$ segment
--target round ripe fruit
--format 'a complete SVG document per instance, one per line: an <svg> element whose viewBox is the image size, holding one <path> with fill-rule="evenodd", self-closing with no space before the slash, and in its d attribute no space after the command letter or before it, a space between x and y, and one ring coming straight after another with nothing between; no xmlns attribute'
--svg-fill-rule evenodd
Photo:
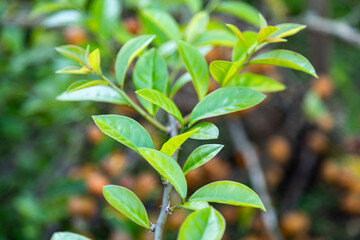
<svg viewBox="0 0 360 240"><path fill-rule="evenodd" d="M204 165L203 166L204 169L208 177L211 181L216 181L228 179L229 176L231 171L230 167L228 162L224 161L217 157L214 157L213 159Z"/></svg>
<svg viewBox="0 0 360 240"><path fill-rule="evenodd" d="M321 170L320 168L322 178L323 178L325 182L332 183L336 182L340 174L340 169L338 165L334 163L330 160L326 160L321 166Z"/></svg>
<svg viewBox="0 0 360 240"><path fill-rule="evenodd" d="M300 235L302 235L308 231L310 227L310 222L309 218L305 213L298 211L294 211L292 212L286 213L282 218L280 223L283 234L288 237L292 237Z"/></svg>
<svg viewBox="0 0 360 240"><path fill-rule="evenodd" d="M148 172L142 172L144 173L140 173L135 180L135 186L134 191L137 196L142 200L144 200L150 196L158 187L159 181L157 177L153 174Z"/></svg>
<svg viewBox="0 0 360 240"><path fill-rule="evenodd" d="M90 124L86 129L87 137L88 140L91 144L96 145L102 142L105 136L98 127L94 124Z"/></svg>
<svg viewBox="0 0 360 240"><path fill-rule="evenodd" d="M322 154L327 150L328 146L328 138L324 133L320 131L315 130L308 133L306 139L306 143L309 149L313 152L317 154Z"/></svg>
<svg viewBox="0 0 360 240"><path fill-rule="evenodd" d="M347 190L350 190L352 185L353 185L354 179L354 177L351 171L348 169L342 168L344 169L340 169L340 172L336 181L336 183L338 186Z"/></svg>
<svg viewBox="0 0 360 240"><path fill-rule="evenodd" d="M82 28L78 26L71 26L64 29L64 37L67 44L78 45L80 45L86 42L88 37L86 31Z"/></svg>
<svg viewBox="0 0 360 240"><path fill-rule="evenodd" d="M360 215L360 196L357 194L348 194L342 199L341 204L342 210L347 213L351 215Z"/></svg>
<svg viewBox="0 0 360 240"><path fill-rule="evenodd" d="M285 137L281 136L272 136L267 142L267 148L266 146L268 157L269 155L270 159L277 163L282 164L286 163L289 159L291 154L291 147L288 140Z"/></svg>
<svg viewBox="0 0 360 240"><path fill-rule="evenodd" d="M333 94L334 88L331 78L327 75L324 74L320 75L318 79L314 79L312 83L312 90L317 93L317 95L324 99L329 97Z"/></svg>
<svg viewBox="0 0 360 240"><path fill-rule="evenodd" d="M141 24L140 24L139 20L134 17L130 17L124 20L124 25L127 31L135 35L137 35L139 32L141 28Z"/></svg>
<svg viewBox="0 0 360 240"><path fill-rule="evenodd" d="M102 174L98 172L92 172L86 179L86 186L89 192L95 195L99 195L98 196L102 195L102 187L109 184L109 181L107 177Z"/></svg>
<svg viewBox="0 0 360 240"><path fill-rule="evenodd" d="M168 227L170 228L168 229L177 230L179 229L181 225L184 221L187 216L187 213L182 209L177 209L169 216L167 224L167 228Z"/></svg>
<svg viewBox="0 0 360 240"><path fill-rule="evenodd" d="M284 173L282 168L278 166L271 166L265 170L265 174L266 182L267 183L269 187L277 187L281 181L283 177Z"/></svg>
<svg viewBox="0 0 360 240"><path fill-rule="evenodd" d="M87 218L92 216L95 214L97 207L96 202L92 199L88 197L72 196L68 201L67 207L68 209L69 214L73 216L75 215L77 216L81 216Z"/></svg>
<svg viewBox="0 0 360 240"><path fill-rule="evenodd" d="M102 166L106 173L113 177L120 174L126 169L128 161L127 162L126 155L123 153L118 151L112 154L103 161Z"/></svg>
<svg viewBox="0 0 360 240"><path fill-rule="evenodd" d="M360 196L360 179L357 178L356 180L355 178L351 185L350 189L351 193L355 194L359 194Z"/></svg>

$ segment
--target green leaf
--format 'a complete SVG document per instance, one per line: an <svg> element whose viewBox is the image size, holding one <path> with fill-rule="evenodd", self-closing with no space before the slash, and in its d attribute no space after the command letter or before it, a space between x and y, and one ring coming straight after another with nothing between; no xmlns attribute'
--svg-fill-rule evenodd
<svg viewBox="0 0 360 240"><path fill-rule="evenodd" d="M217 155L224 146L223 145L215 144L207 144L199 147L194 150L190 155L186 161L183 168L183 171L185 175L190 171L199 167L211 160L213 157Z"/></svg>
<svg viewBox="0 0 360 240"><path fill-rule="evenodd" d="M148 89L146 88L157 90L162 93L166 92L168 85L168 71L167 66L165 62L155 49L152 49L139 58L135 66L133 75L133 79L135 90ZM154 116L157 110L157 106L153 104L139 96L139 100L144 107L150 114Z"/></svg>
<svg viewBox="0 0 360 240"><path fill-rule="evenodd" d="M232 15L244 21L257 27L261 26L260 25L260 21L259 14L260 14L255 8L248 4L244 2L236 1L226 1L219 3L215 10L216 11Z"/></svg>
<svg viewBox="0 0 360 240"><path fill-rule="evenodd" d="M103 193L105 198L111 206L133 221L137 224L143 227L150 229L148 216L146 210L144 206L138 197L133 192L129 190L124 187L112 185L108 185L103 187Z"/></svg>
<svg viewBox="0 0 360 240"><path fill-rule="evenodd" d="M123 88L124 82L124 80L126 72L130 64L137 55L150 44L155 37L154 35L142 35L137 37L130 40L124 44L118 53L117 56L115 64L115 70L116 78L119 83Z"/></svg>
<svg viewBox="0 0 360 240"><path fill-rule="evenodd" d="M244 58L245 57L247 53L251 52L257 45L257 33L252 31L245 31L244 33L243 31L243 36L246 42L246 45L244 45L243 41L239 39L236 43L236 44L233 50L232 59L233 62L239 61L239 60Z"/></svg>
<svg viewBox="0 0 360 240"><path fill-rule="evenodd" d="M199 35L205 31L207 26L209 22L209 15L207 12L203 11L200 12L194 15L190 22L188 24L185 30L185 40L188 42L192 43Z"/></svg>
<svg viewBox="0 0 360 240"><path fill-rule="evenodd" d="M201 188L194 193L189 199L189 201L200 200L211 202L221 203L226 204L238 206L243 206L248 207L259 208L266 211L264 206L261 200L257 194L252 190L246 186L242 184L236 182L228 181L217 181L219 182L214 182L206 185Z"/></svg>
<svg viewBox="0 0 360 240"><path fill-rule="evenodd" d="M191 131L194 129L200 128L198 129L200 130L196 132L190 137L191 139L204 140L217 139L219 135L219 131L217 127L212 123L206 122L202 122L200 123L199 123L190 129L189 131Z"/></svg>
<svg viewBox="0 0 360 240"><path fill-rule="evenodd" d="M190 74L189 73L185 73L178 79L176 81L172 87L171 89L170 98L173 98L178 91L185 85L190 82L191 82L192 79Z"/></svg>
<svg viewBox="0 0 360 240"><path fill-rule="evenodd" d="M257 41L259 44L263 43L266 39L279 30L279 28L277 27L272 26L269 26L262 28L259 33L257 37Z"/></svg>
<svg viewBox="0 0 360 240"><path fill-rule="evenodd" d="M190 10L194 13L199 11L202 7L202 0L183 0L188 6Z"/></svg>
<svg viewBox="0 0 360 240"><path fill-rule="evenodd" d="M189 44L179 40L178 45L178 49L182 59L186 67L192 78L194 85L196 91L200 100L204 98L208 91L209 83L209 79L208 68L207 63L205 59L198 50L193 46Z"/></svg>
<svg viewBox="0 0 360 240"><path fill-rule="evenodd" d="M155 29L160 31L168 40L177 40L181 39L181 36L178 24L177 23L173 17L168 13L162 10L158 9L143 9L145 10L141 10L141 16L146 20L145 24L148 23L152 25ZM156 30L155 32L152 33L156 33Z"/></svg>
<svg viewBox="0 0 360 240"><path fill-rule="evenodd" d="M210 63L210 72L212 76L221 86L225 86L243 67L243 60L237 61L239 62L232 62L220 60L217 60Z"/></svg>
<svg viewBox="0 0 360 240"><path fill-rule="evenodd" d="M198 211L196 211L189 215L181 226L177 240L182 240L199 239L208 240L220 240L224 234L225 228L225 221L221 214L212 207L208 207Z"/></svg>
<svg viewBox="0 0 360 240"><path fill-rule="evenodd" d="M193 44L197 46L210 45L214 46L218 46L233 47L235 44L236 40L236 36L230 32L226 30L223 30L217 29L215 30L208 30L198 35L198 37L194 40Z"/></svg>
<svg viewBox="0 0 360 240"><path fill-rule="evenodd" d="M139 148L140 153L150 164L157 172L168 180L172 184L183 200L185 199L187 192L187 185L185 177L179 165L174 159L167 155L159 151L153 149L145 148Z"/></svg>
<svg viewBox="0 0 360 240"><path fill-rule="evenodd" d="M287 50L272 50L274 51L267 52L258 56L251 60L249 64L267 64L272 65L289 68L305 72L315 77L318 77L315 71L315 70L309 61L303 56L297 53Z"/></svg>
<svg viewBox="0 0 360 240"><path fill-rule="evenodd" d="M260 12L259 14L260 28L261 29L262 29L268 26L267 20L265 18Z"/></svg>
<svg viewBox="0 0 360 240"><path fill-rule="evenodd" d="M88 61L89 65L96 73L101 74L100 59L100 53L99 49L94 50L90 55L89 54Z"/></svg>
<svg viewBox="0 0 360 240"><path fill-rule="evenodd" d="M120 94L110 87L101 85L95 85L97 86L93 86L74 91L66 92L63 93L57 97L57 100L64 101L90 101L101 102L112 103L116 104L127 105L127 102Z"/></svg>
<svg viewBox="0 0 360 240"><path fill-rule="evenodd" d="M57 232L53 234L50 240L90 240L90 239L81 235L76 234L69 232Z"/></svg>
<svg viewBox="0 0 360 240"><path fill-rule="evenodd" d="M101 86L106 86L109 84L106 81L102 80L78 80L70 85L66 91L66 93L70 93L82 89L94 86L103 85Z"/></svg>
<svg viewBox="0 0 360 240"><path fill-rule="evenodd" d="M60 73L75 74L88 74L92 73L91 69L89 69L89 68L85 66L80 68L79 67L75 67L72 66L68 67L67 67L63 69L56 71L56 73Z"/></svg>
<svg viewBox="0 0 360 240"><path fill-rule="evenodd" d="M280 29L269 37L276 38L283 38L288 37L294 35L300 31L306 28L306 26L305 25L289 23L284 23L286 24L280 24L275 26L279 28Z"/></svg>
<svg viewBox="0 0 360 240"><path fill-rule="evenodd" d="M121 143L137 152L140 147L154 148L153 142L150 136L146 130L139 123L132 119L128 117L116 115L112 115L102 115L92 116L92 117L99 128L102 132Z"/></svg>
<svg viewBox="0 0 360 240"><path fill-rule="evenodd" d="M179 110L175 104L173 103L171 99L170 99L162 93L156 90L150 89L143 89L135 91L137 92L135 93L140 96L146 100L160 107L173 116L177 119L181 126L183 126L183 118Z"/></svg>
<svg viewBox="0 0 360 240"><path fill-rule="evenodd" d="M260 92L275 92L284 90L286 87L281 83L266 76L250 73L243 73L243 74L236 76L226 85L227 87L232 86L239 86L248 87Z"/></svg>
<svg viewBox="0 0 360 240"><path fill-rule="evenodd" d="M244 46L248 46L247 45L246 41L242 33L239 28L238 28L234 25L230 24L226 24L227 27L230 28L230 29L238 38L244 45Z"/></svg>
<svg viewBox="0 0 360 240"><path fill-rule="evenodd" d="M186 202L180 207L185 208L191 210L199 210L209 207L209 206L208 202L204 201L193 201L189 202Z"/></svg>
<svg viewBox="0 0 360 240"><path fill-rule="evenodd" d="M262 101L266 96L254 90L244 87L227 87L225 88L221 88L211 93L196 105L191 114L190 121L190 125L193 125L196 121L207 118L226 114L246 109L256 105Z"/></svg>
<svg viewBox="0 0 360 240"><path fill-rule="evenodd" d="M169 139L168 141L164 143L160 151L168 155L168 156L172 156L181 145L190 137L195 133L201 129L197 128L195 130L189 131L185 133L181 134Z"/></svg>
<svg viewBox="0 0 360 240"><path fill-rule="evenodd" d="M62 46L54 48L57 50L55 51L57 51L64 56L79 63L84 66L87 66L85 58L85 49L82 48L74 45L64 45Z"/></svg>
<svg viewBox="0 0 360 240"><path fill-rule="evenodd" d="M118 26L120 21L121 5L121 1L115 0L91 0L90 11L92 16L91 20L91 27L102 37L106 38L110 37L113 32L115 31Z"/></svg>

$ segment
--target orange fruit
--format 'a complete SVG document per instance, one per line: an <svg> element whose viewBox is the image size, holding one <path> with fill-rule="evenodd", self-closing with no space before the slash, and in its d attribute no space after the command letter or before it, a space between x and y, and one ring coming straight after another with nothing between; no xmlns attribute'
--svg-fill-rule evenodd
<svg viewBox="0 0 360 240"><path fill-rule="evenodd" d="M324 99L328 98L329 97L333 94L334 88L334 86L330 76L329 76L325 74L321 74L318 79L314 79L311 87L314 92L318 94L317 95Z"/></svg>
<svg viewBox="0 0 360 240"><path fill-rule="evenodd" d="M88 197L74 196L70 198L69 198L67 206L68 211L70 215L82 216L83 217L88 218L92 216L96 213L97 207L96 202L92 199Z"/></svg>
<svg viewBox="0 0 360 240"><path fill-rule="evenodd" d="M296 236L301 235L308 232L310 228L310 220L308 216L308 215L303 212L299 211L294 211L292 212L286 213L281 219L280 223L281 229L284 235L288 237L292 237Z"/></svg>
<svg viewBox="0 0 360 240"><path fill-rule="evenodd" d="M102 195L102 187L109 184L109 181L107 177L101 173L99 172L93 172L87 176L85 180L86 184L86 186L89 192L95 195L99 195L98 196Z"/></svg>
<svg viewBox="0 0 360 240"><path fill-rule="evenodd" d="M282 164L286 163L290 158L291 154L291 147L289 142L285 137L278 135L271 137L267 142L266 150L268 155L270 159L277 163Z"/></svg>
<svg viewBox="0 0 360 240"><path fill-rule="evenodd" d="M68 44L77 45L81 45L86 42L88 38L87 33L84 29L78 26L69 26L71 27L66 27L63 34L66 42Z"/></svg>

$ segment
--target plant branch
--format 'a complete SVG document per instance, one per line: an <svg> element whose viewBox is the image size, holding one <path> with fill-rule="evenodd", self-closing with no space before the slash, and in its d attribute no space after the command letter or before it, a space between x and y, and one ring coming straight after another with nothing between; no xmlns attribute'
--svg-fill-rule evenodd
<svg viewBox="0 0 360 240"><path fill-rule="evenodd" d="M168 182L163 182L164 186L164 190L163 195L161 208L158 220L156 221L154 232L155 230L154 240L161 240L163 236L163 234L165 223L167 219L168 212L170 205L170 200L172 188L172 185ZM172 115L168 114L168 119L170 130L169 137L174 137L178 135L177 122L175 118ZM176 151L172 157L177 161L178 155L178 151Z"/></svg>
<svg viewBox="0 0 360 240"><path fill-rule="evenodd" d="M164 132L166 132L166 127L162 124L156 119L154 118L145 111L128 96L125 91L121 89L117 86L105 76L103 74L99 74L100 77L104 80L109 83L112 88L116 91L126 100L130 107L134 109L135 110L148 121L160 130Z"/></svg>

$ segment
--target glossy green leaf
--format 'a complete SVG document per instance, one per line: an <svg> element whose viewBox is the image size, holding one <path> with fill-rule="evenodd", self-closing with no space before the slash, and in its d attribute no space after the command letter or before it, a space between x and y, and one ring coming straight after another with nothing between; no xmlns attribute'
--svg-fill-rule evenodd
<svg viewBox="0 0 360 240"><path fill-rule="evenodd" d="M158 173L169 181L174 187L181 197L183 199L185 199L187 192L187 185L185 177L178 163L172 158L164 153L153 149L145 148L139 148L140 153Z"/></svg>
<svg viewBox="0 0 360 240"><path fill-rule="evenodd" d="M238 1L224 1L220 3L219 3L215 10L216 11L232 15L244 21L257 27L261 26L260 25L260 21L259 14L260 14L255 8L248 4L244 2Z"/></svg>
<svg viewBox="0 0 360 240"><path fill-rule="evenodd" d="M50 240L90 240L90 238L85 237L81 235L69 232L57 232L53 234Z"/></svg>
<svg viewBox="0 0 360 240"><path fill-rule="evenodd" d="M92 73L92 70L87 67L80 67L82 68L77 67L69 66L71 67L67 67L57 71L55 72L59 74L59 73L76 74L88 74Z"/></svg>
<svg viewBox="0 0 360 240"><path fill-rule="evenodd" d="M178 24L177 23L173 17L168 13L162 10L158 9L143 9L145 10L141 10L141 16L149 23L164 34L168 40L177 40L181 39L181 36Z"/></svg>
<svg viewBox="0 0 360 240"><path fill-rule="evenodd" d="M279 30L279 28L277 27L272 26L268 26L263 28L259 31L257 38L257 42L260 44L263 43L266 39Z"/></svg>
<svg viewBox="0 0 360 240"><path fill-rule="evenodd" d="M191 45L182 41L178 41L178 49L182 59L186 67L192 78L194 86L200 100L204 98L208 91L209 85L209 78L208 67L207 63L205 59L201 54L198 49Z"/></svg>
<svg viewBox="0 0 360 240"><path fill-rule="evenodd" d="M124 187L112 185L108 185L103 187L103 193L105 198L111 206L137 224L141 226L149 229L149 221L148 216L146 210L144 206L138 197L133 192L129 190Z"/></svg>
<svg viewBox="0 0 360 240"><path fill-rule="evenodd" d="M110 137L114 139L137 152L140 147L154 148L153 142L148 132L139 123L132 119L128 117L118 115L114 115L108 114L110 115L102 115L92 116L95 122L101 131Z"/></svg>
<svg viewBox="0 0 360 240"><path fill-rule="evenodd" d="M199 167L211 160L211 159L219 153L224 146L223 145L215 144L207 144L199 147L194 150L190 155L186 161L183 168L183 171L185 175L190 171Z"/></svg>
<svg viewBox="0 0 360 240"><path fill-rule="evenodd" d="M207 12L203 11L200 12L194 15L190 22L188 24L185 30L185 40L188 42L193 42L199 35L205 31L209 21L209 15Z"/></svg>
<svg viewBox="0 0 360 240"><path fill-rule="evenodd" d="M244 73L242 74L234 77L226 86L239 86L248 87L260 92L275 92L284 90L287 87L281 83L277 81L266 76L250 73Z"/></svg>
<svg viewBox="0 0 360 240"><path fill-rule="evenodd" d="M237 62L232 62L220 60L217 60L210 63L210 72L212 76L221 86L225 86L243 67L243 61L241 60Z"/></svg>
<svg viewBox="0 0 360 240"><path fill-rule="evenodd" d="M244 45L244 46L248 46L247 45L246 41L242 33L239 28L238 28L234 25L230 24L226 24L227 27L230 28L230 29L238 38Z"/></svg>
<svg viewBox="0 0 360 240"><path fill-rule="evenodd" d="M289 68L301 71L309 74L315 77L318 77L315 71L315 70L309 61L303 56L297 53L287 50L272 50L274 51L267 52L258 56L251 60L249 64L267 64L272 65Z"/></svg>
<svg viewBox="0 0 360 240"><path fill-rule="evenodd" d="M191 75L189 73L185 73L178 79L176 81L172 87L171 89L170 98L173 98L175 95L183 86L192 81Z"/></svg>
<svg viewBox="0 0 360 240"><path fill-rule="evenodd" d="M95 49L88 57L88 61L89 65L95 72L99 74L101 73L100 61L100 53L99 49Z"/></svg>
<svg viewBox="0 0 360 240"><path fill-rule="evenodd" d="M57 100L64 101L89 101L102 102L118 104L127 105L127 101L116 91L110 87L101 85L95 85L97 86L93 86L81 89L76 91L66 92L63 93L57 97Z"/></svg>
<svg viewBox="0 0 360 240"><path fill-rule="evenodd" d="M74 45L64 45L62 46L54 48L57 50L55 51L57 51L64 56L77 62L84 66L86 66L85 54L85 49L82 48Z"/></svg>
<svg viewBox="0 0 360 240"><path fill-rule="evenodd" d="M261 200L257 194L252 190L246 186L242 184L236 182L230 181L217 181L219 182L214 182L206 185L201 188L194 193L189 199L189 201L199 200L226 204L238 206L243 206L248 207L259 208L266 211L264 206Z"/></svg>
<svg viewBox="0 0 360 240"><path fill-rule="evenodd" d="M196 105L191 114L190 121L190 125L192 125L197 121L203 119L226 114L246 109L256 105L262 101L266 96L256 91L249 88L243 87L224 87L226 88L221 88L211 93Z"/></svg>
<svg viewBox="0 0 360 240"><path fill-rule="evenodd" d="M189 202L186 202L180 207L185 208L191 210L199 210L209 207L209 206L208 202L204 201L193 201Z"/></svg>
<svg viewBox="0 0 360 240"><path fill-rule="evenodd" d="M167 96L160 92L156 90L152 89L142 89L136 91L136 94L140 96L146 100L154 104L163 109L177 119L181 126L183 126L183 118L179 110L173 101L167 97Z"/></svg>
<svg viewBox="0 0 360 240"><path fill-rule="evenodd" d="M117 56L115 64L115 72L117 81L119 82L122 87L124 84L124 80L126 72L130 64L137 55L150 44L155 37L154 35L142 35L137 37L130 40L124 44L118 53Z"/></svg>
<svg viewBox="0 0 360 240"><path fill-rule="evenodd" d="M135 66L133 75L133 79L135 90L145 89L149 88L150 89L158 90L160 92L165 93L167 89L168 83L168 71L167 66L165 62L155 49L152 49L139 58ZM156 112L158 107L146 100L139 96L139 100L144 107L150 114L154 116Z"/></svg>
<svg viewBox="0 0 360 240"><path fill-rule="evenodd" d="M214 46L218 46L233 47L235 44L236 40L236 36L230 32L226 30L223 30L217 29L215 30L208 30L198 35L198 37L194 40L193 44L197 46L210 45Z"/></svg>
<svg viewBox="0 0 360 240"><path fill-rule="evenodd" d="M199 239L206 240L221 240L224 233L226 224L224 219L220 213L212 207L208 207L194 212L188 216L184 222L181 226L177 240L182 240Z"/></svg>
<svg viewBox="0 0 360 240"><path fill-rule="evenodd" d="M219 135L219 129L212 123L206 122L202 122L195 125L195 126L190 129L190 131L194 129L199 128L199 131L195 132L190 138L192 139L203 140L217 139Z"/></svg>
<svg viewBox="0 0 360 240"><path fill-rule="evenodd" d="M115 31L118 26L120 21L121 5L121 1L115 0L92 0L90 6L90 10L92 17L90 20L90 25L94 31L101 35L101 36L106 38L111 36L111 34Z"/></svg>
<svg viewBox="0 0 360 240"><path fill-rule="evenodd" d="M289 23L284 23L286 24L280 24L275 26L279 28L279 30L270 36L273 38L283 38L288 37L294 35L302 30L306 28L306 26L305 25Z"/></svg>
<svg viewBox="0 0 360 240"><path fill-rule="evenodd" d="M70 93L82 89L90 87L99 85L106 86L109 84L106 81L102 80L78 80L70 85L66 91L66 93Z"/></svg>
<svg viewBox="0 0 360 240"><path fill-rule="evenodd" d="M244 58L247 54L248 53L255 49L255 48L257 45L257 33L252 31L245 31L244 33L243 31L243 36L246 42L246 45L244 45L243 41L239 39L236 43L235 48L234 46L232 57L232 61L235 62L239 61L239 60Z"/></svg>
<svg viewBox="0 0 360 240"><path fill-rule="evenodd" d="M160 151L168 155L168 156L172 156L181 145L190 137L195 133L201 129L198 128L194 129L194 130L183 133L171 138L166 142L163 145Z"/></svg>

